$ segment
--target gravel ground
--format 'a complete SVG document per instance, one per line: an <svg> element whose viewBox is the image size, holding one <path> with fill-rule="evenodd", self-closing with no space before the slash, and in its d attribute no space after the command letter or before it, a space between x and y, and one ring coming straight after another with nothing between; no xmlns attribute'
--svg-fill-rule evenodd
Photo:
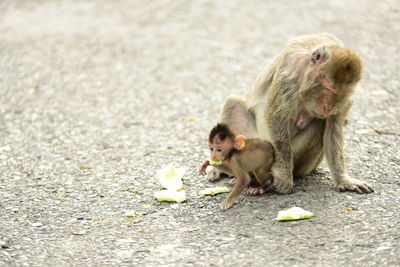
<svg viewBox="0 0 400 267"><path fill-rule="evenodd" d="M201 1L111 1L89 0L66 1L47 0L24 1L2 0L0 7L0 266L128 266L138 264L148 266L341 266L400 266L399 194L400 190L400 106L400 6L398 1L319 1L244 1L205 0ZM346 149L349 174L373 185L375 193L363 196L350 192L340 193L331 184L329 171L324 163L312 176L297 180L293 193L288 195L269 194L254 198L242 193L237 204L227 212L218 212L217 204L226 196L200 197L199 190L213 185L197 174L198 165L206 156L207 131L216 123L223 100L230 94L243 95L251 88L258 73L280 50L289 39L302 34L322 31L333 33L361 55L365 66L365 75L346 126ZM182 204L160 203L153 199L153 192L161 189L156 178L157 170L168 164L187 167L184 183L188 201ZM275 220L278 211L296 205L313 212L316 216L308 220L283 223ZM126 217L126 211L134 212L136 217ZM216 185L228 185L225 178Z"/></svg>

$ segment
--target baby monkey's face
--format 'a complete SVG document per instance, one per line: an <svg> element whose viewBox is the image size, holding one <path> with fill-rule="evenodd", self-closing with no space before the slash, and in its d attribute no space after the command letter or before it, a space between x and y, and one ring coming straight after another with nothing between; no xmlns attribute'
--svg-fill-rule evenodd
<svg viewBox="0 0 400 267"><path fill-rule="evenodd" d="M222 141L221 139L217 138L215 138L212 143L209 143L210 155L211 160L216 161L221 161L225 160L229 152L233 149L234 145L234 141L229 138L226 138L226 139Z"/></svg>

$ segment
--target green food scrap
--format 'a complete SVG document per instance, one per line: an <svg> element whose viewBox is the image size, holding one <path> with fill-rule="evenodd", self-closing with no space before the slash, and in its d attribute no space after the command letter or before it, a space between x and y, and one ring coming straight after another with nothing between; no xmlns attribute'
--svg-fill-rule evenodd
<svg viewBox="0 0 400 267"><path fill-rule="evenodd" d="M303 209L299 207L293 207L289 209L281 211L279 211L276 219L280 221L298 220L303 219L307 219L313 216L313 213L310 212Z"/></svg>
<svg viewBox="0 0 400 267"><path fill-rule="evenodd" d="M159 180L162 187L168 190L177 191L181 190L183 187L183 183L182 178L185 173L186 169L187 168L176 168L172 166L167 166L160 170L159 169L158 177L159 175Z"/></svg>
<svg viewBox="0 0 400 267"><path fill-rule="evenodd" d="M165 178L174 178L176 175L177 177L177 175L176 171L174 167L169 167L164 170L164 174Z"/></svg>
<svg viewBox="0 0 400 267"><path fill-rule="evenodd" d="M222 165L223 163L223 161L219 160L220 161L215 161L210 159L210 161L209 159L210 165Z"/></svg>
<svg viewBox="0 0 400 267"><path fill-rule="evenodd" d="M130 217L135 217L136 216L135 212L131 211L127 211L125 214L125 216Z"/></svg>
<svg viewBox="0 0 400 267"><path fill-rule="evenodd" d="M187 200L186 195L184 191L179 191L165 190L161 190L163 191L158 191L154 193L154 198L161 202L163 201L178 202L183 202Z"/></svg>
<svg viewBox="0 0 400 267"><path fill-rule="evenodd" d="M230 192L230 189L226 187L213 187L211 188L207 188L203 190L199 191L201 192L199 193L205 196L205 195L209 195L213 196L218 194Z"/></svg>

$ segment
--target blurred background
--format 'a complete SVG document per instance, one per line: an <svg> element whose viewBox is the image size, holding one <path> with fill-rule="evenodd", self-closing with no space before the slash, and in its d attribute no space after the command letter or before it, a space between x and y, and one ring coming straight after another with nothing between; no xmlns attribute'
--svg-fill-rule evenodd
<svg viewBox="0 0 400 267"><path fill-rule="evenodd" d="M59 0L1 0L0 5L0 233L0 265L49 265L144 264L203 264L206 256L210 265L260 264L267 259L272 265L321 265L349 264L350 259L361 265L399 264L398 226L399 160L398 142L400 125L399 89L400 85L400 4L398 0L323 1L319 0L247 1L201 0L197 1ZM211 185L197 174L197 166L204 160L208 131L217 121L223 101L231 94L243 95L252 87L258 74L292 37L317 32L331 32L360 55L364 64L364 76L345 130L349 173L372 184L378 193L366 197L352 194L338 194L331 185L329 173L324 165L315 175L299 182L294 194L285 196L274 195L261 198L242 197L234 212L221 214L214 210L219 198L207 199L198 197L197 190ZM168 163L188 167L185 182L190 201L179 206L156 203L151 196L158 187L155 171ZM304 205L321 216L307 224L278 225L271 222L277 211L289 205ZM141 215L129 221L123 215L127 209ZM350 207L359 211L344 216L342 210Z"/></svg>

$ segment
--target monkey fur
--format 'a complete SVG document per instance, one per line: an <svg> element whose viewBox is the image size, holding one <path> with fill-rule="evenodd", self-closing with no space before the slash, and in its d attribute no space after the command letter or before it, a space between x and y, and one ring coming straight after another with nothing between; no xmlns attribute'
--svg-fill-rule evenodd
<svg viewBox="0 0 400 267"><path fill-rule="evenodd" d="M375 190L363 181L349 177L346 170L345 161L343 135L343 127L345 120L353 101L353 96L358 86L362 76L362 64L358 55L353 51L343 46L342 42L330 34L322 33L319 34L300 36L290 41L280 54L259 75L253 88L243 99L236 97L231 97L226 100L219 122L228 124L235 132L267 140L273 145L275 153L275 160L272 167L272 174L274 178L273 190L282 193L292 192L294 176L304 176L309 174L318 167L325 155L329 167L334 185L341 191L355 191L359 193L370 193ZM214 169L207 175L210 181L218 179L220 172Z"/></svg>
<svg viewBox="0 0 400 267"><path fill-rule="evenodd" d="M228 196L219 206L221 211L229 209L242 191L249 186L253 176L259 187L254 187L249 189L250 194L254 195L264 193L265 191L272 182L272 177L270 172L274 156L272 146L269 142L259 139L248 139L241 135L237 135L225 124L218 123L211 131L209 137L209 143L211 158L213 160L218 160L222 161L222 165L213 166L223 172L235 176L232 190ZM200 167L199 172L202 175L206 174L205 170L210 163L207 159Z"/></svg>

